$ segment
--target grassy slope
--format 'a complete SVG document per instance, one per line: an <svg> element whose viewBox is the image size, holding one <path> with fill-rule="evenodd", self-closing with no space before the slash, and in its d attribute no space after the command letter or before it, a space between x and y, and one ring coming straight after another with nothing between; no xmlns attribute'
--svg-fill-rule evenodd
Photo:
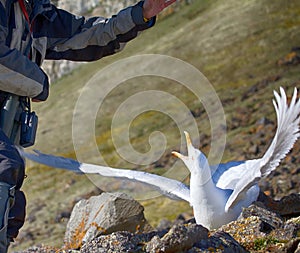
<svg viewBox="0 0 300 253"><path fill-rule="evenodd" d="M48 102L34 106L40 118L39 132L35 148L47 152L74 157L71 135L72 112L80 90L93 74L105 66L122 58L143 53L156 53L174 56L193 64L210 80L224 104L227 120L230 121L238 108L247 109L262 101L268 101L262 106L255 109L255 113L249 116L249 125L228 132L227 141L228 148L224 155L224 160L239 158L239 149L245 148L243 139L247 137L249 128L265 114L275 119L271 102L272 90L282 85L291 89L292 84L300 78L299 67L285 68L277 68L276 61L288 53L292 47L300 45L300 2L280 0L276 1L258 0L240 1L236 0L220 1L197 1L163 20L159 20L155 28L148 31L127 46L126 50L121 53L94 63L85 64L71 74L63 78L53 85ZM32 244L41 243L48 245L61 245L66 222L54 222L57 215L70 207L77 196L91 192L95 187L87 177L74 175L68 172L56 170L28 163L27 178L23 186L28 198L28 219L20 236L21 244L18 248L25 248ZM124 100L128 95L144 89L156 89L168 91L181 99L189 108L194 109L198 106L193 95L181 88L175 89L164 80L146 79L142 88L140 84L129 83L114 91L107 100L104 112L97 120L97 139L108 163L113 166L131 167L115 154L110 137L110 118L116 107L116 103ZM169 150L177 146L180 134L177 128L167 117L146 113L136 120L131 142L138 151L145 151L149 134L158 129L167 135ZM142 202L146 208L145 213L150 222L155 225L164 216L172 220L180 212L192 210L186 203L172 201L162 197ZM267 77L280 74L282 77L280 81L271 83L262 90L258 91L255 97L243 101L238 99L250 86ZM205 115L197 118L200 131L210 135L209 126ZM141 131L145 138L134 132ZM86 151L88 157L89 147L87 143ZM93 156L86 159L93 161ZM117 186L115 180L113 186Z"/></svg>

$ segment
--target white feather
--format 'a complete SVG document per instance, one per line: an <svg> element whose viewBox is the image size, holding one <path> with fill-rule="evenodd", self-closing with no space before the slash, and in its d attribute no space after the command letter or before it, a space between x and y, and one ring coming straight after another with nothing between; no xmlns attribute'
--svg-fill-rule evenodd
<svg viewBox="0 0 300 253"><path fill-rule="evenodd" d="M276 92L274 90L275 100L273 102L277 117L277 130L270 146L263 157L261 159L249 160L237 166L232 167L228 169L220 176L216 186L222 189L232 189L233 191L226 204L225 211L227 211L235 205L240 199L240 195L242 195L251 187L256 184L261 177L265 177L271 173L279 164L280 162L292 148L299 135L300 109L300 100L297 101L297 89L295 88L293 96L289 106L287 104L287 100L285 92L281 87L280 92L281 96Z"/></svg>
<svg viewBox="0 0 300 253"><path fill-rule="evenodd" d="M176 199L181 199L190 202L190 195L189 188L184 184L175 180L164 177L157 175L144 172L124 169L113 168L91 164L81 163L72 159L50 155L35 151L35 153L29 153L22 151L24 150L18 149L22 156L38 163L57 168L66 169L77 173L96 174L108 177L125 178L143 183L151 186L165 195L171 198Z"/></svg>

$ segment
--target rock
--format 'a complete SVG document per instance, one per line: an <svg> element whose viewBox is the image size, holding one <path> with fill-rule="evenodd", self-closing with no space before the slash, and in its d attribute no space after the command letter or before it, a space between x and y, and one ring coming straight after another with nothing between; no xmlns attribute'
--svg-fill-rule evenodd
<svg viewBox="0 0 300 253"><path fill-rule="evenodd" d="M157 231L163 231L167 230L168 232L172 226L181 224L196 223L194 218L192 214L193 213L189 213L185 212L178 215L174 221L171 221L163 218L159 223L156 228Z"/></svg>
<svg viewBox="0 0 300 253"><path fill-rule="evenodd" d="M267 234L261 231L260 232L260 228L262 223L258 216L252 216L250 217L241 219L222 226L219 230L225 232L229 234L237 241L241 244L246 244L249 242L254 241L255 238L259 238L263 237Z"/></svg>
<svg viewBox="0 0 300 253"><path fill-rule="evenodd" d="M299 217L290 219L288 220L287 221L284 226L284 230L288 232L289 234L288 238L294 238L299 237L300 229L300 215Z"/></svg>
<svg viewBox="0 0 300 253"><path fill-rule="evenodd" d="M129 232L117 232L109 235L103 236L101 236L88 243L87 243L81 248L80 252L83 253L99 253L120 252L130 252L132 253L139 252L140 247L137 245L141 242L140 237Z"/></svg>
<svg viewBox="0 0 300 253"><path fill-rule="evenodd" d="M160 230L159 231L170 229L171 225L172 227L172 222L166 219L162 219L159 223L157 227L156 226L156 230Z"/></svg>
<svg viewBox="0 0 300 253"><path fill-rule="evenodd" d="M300 253L300 243L299 241L298 246L295 252L293 253Z"/></svg>
<svg viewBox="0 0 300 253"><path fill-rule="evenodd" d="M279 200L273 200L272 198L261 192L260 193L258 199L258 201L262 202L267 208L272 210L284 217L296 217L300 215L300 194L291 194L282 198Z"/></svg>
<svg viewBox="0 0 300 253"><path fill-rule="evenodd" d="M265 117L263 117L257 121L256 124L257 125L261 125L265 126L269 124L273 124L272 125L274 124L273 121L272 121Z"/></svg>
<svg viewBox="0 0 300 253"><path fill-rule="evenodd" d="M260 150L259 151L259 146L255 144L254 144L248 149L251 154L258 155Z"/></svg>
<svg viewBox="0 0 300 253"><path fill-rule="evenodd" d="M55 222L58 223L60 223L66 219L70 219L69 218L71 214L69 211L63 211L58 214L57 215L55 218Z"/></svg>
<svg viewBox="0 0 300 253"><path fill-rule="evenodd" d="M87 200L81 200L75 205L68 223L65 235L65 244L67 248L75 249L80 248L83 244L93 240L96 237L103 234L108 234L117 231L141 232L150 227L145 219L143 212L144 208L136 201L124 193L102 193L101 195L92 197Z"/></svg>
<svg viewBox="0 0 300 253"><path fill-rule="evenodd" d="M54 253L58 252L57 249L51 248L53 247L41 246L34 246L24 251L20 252L13 252L16 253ZM67 253L72 253L71 251Z"/></svg>
<svg viewBox="0 0 300 253"><path fill-rule="evenodd" d="M208 240L203 240L199 243L196 244L196 247L194 247L188 251L188 253L201 252L208 252L206 253L215 252L236 253L242 253L249 252L246 250L231 236L229 234L222 231L218 231L216 232L211 234Z"/></svg>
<svg viewBox="0 0 300 253"><path fill-rule="evenodd" d="M281 251L279 244L280 245L294 240L299 236L300 226L300 217L291 219L286 221L277 213L272 210L268 210L262 202L255 202L254 204L244 209L239 219L221 227L219 230L228 233L243 246L247 249L253 250L254 249L263 249L263 252L278 250L275 252L293 252L296 250L290 251ZM286 244L283 247L292 248Z"/></svg>
<svg viewBox="0 0 300 253"><path fill-rule="evenodd" d="M87 0L83 1L65 0L59 0L58 3L58 7L69 11L73 13L81 14L85 13L99 5L99 0Z"/></svg>
<svg viewBox="0 0 300 253"><path fill-rule="evenodd" d="M273 83L278 81L283 77L280 75L271 75L273 76L269 76L259 81L253 85L251 85L249 89L241 96L241 99L242 101L246 99L254 96L259 91L263 89L269 85L269 83Z"/></svg>
<svg viewBox="0 0 300 253"><path fill-rule="evenodd" d="M191 110L191 112L194 118L195 116L195 118L199 117L205 113L205 111L203 107L199 107L194 110Z"/></svg>
<svg viewBox="0 0 300 253"><path fill-rule="evenodd" d="M281 217L276 213L268 210L260 206L257 206L260 204L258 203L251 205L247 208L244 209L241 215L241 217L245 219L254 216L258 217L261 221L261 225L260 230L261 232L268 233L274 229L283 227L283 221Z"/></svg>
<svg viewBox="0 0 300 253"><path fill-rule="evenodd" d="M180 225L175 225L170 229L168 233L161 238L154 236L151 241L147 243L146 252L154 253L159 252L172 253L179 252L183 252L193 247L193 245L200 241L200 240L204 240L208 239L208 230L201 225L191 224L178 224Z"/></svg>
<svg viewBox="0 0 300 253"><path fill-rule="evenodd" d="M279 60L278 60L277 64L280 66L297 65L300 63L300 49L298 48L293 48L291 52L286 55L286 56Z"/></svg>
<svg viewBox="0 0 300 253"><path fill-rule="evenodd" d="M296 253L300 253L300 238L298 238L293 240L292 240L285 245L282 249L281 252L284 253L292 253L292 252Z"/></svg>

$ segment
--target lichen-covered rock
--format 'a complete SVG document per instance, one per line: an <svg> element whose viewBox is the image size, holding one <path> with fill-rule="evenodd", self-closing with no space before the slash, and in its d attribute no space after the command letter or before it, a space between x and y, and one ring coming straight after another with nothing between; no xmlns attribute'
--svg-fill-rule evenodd
<svg viewBox="0 0 300 253"><path fill-rule="evenodd" d="M188 253L201 252L205 253L206 251L207 253L214 252L235 253L244 253L249 252L246 250L231 236L229 234L222 231L218 231L213 233L212 233L208 239L206 240L202 240L198 243L193 248L188 251Z"/></svg>
<svg viewBox="0 0 300 253"><path fill-rule="evenodd" d="M116 231L129 231L134 233L143 231L147 227L149 226L143 214L144 208L136 201L124 193L102 193L101 195L92 197L87 200L81 200L75 205L68 223L65 235L65 244L67 248L80 248L85 243L91 241L96 237L102 234L109 234Z"/></svg>
<svg viewBox="0 0 300 253"><path fill-rule="evenodd" d="M234 221L221 227L219 231L223 231L230 234L231 236L241 244L245 244L245 243L253 241L257 238L263 237L266 235L264 232L260 231L260 228L262 223L258 216L252 216L251 217L245 218L239 219L241 220Z"/></svg>
<svg viewBox="0 0 300 253"><path fill-rule="evenodd" d="M117 232L109 235L103 236L101 236L86 244L82 247L80 252L85 253L91 253L95 252L99 253L120 252L137 252L137 245L134 240L135 236L131 233L127 232Z"/></svg>
<svg viewBox="0 0 300 253"><path fill-rule="evenodd" d="M200 241L200 240L204 240L208 239L208 230L200 225L192 224L187 225L183 224L179 224L172 227L167 234L165 234L161 239L157 236L153 237L151 241L147 244L146 248L146 252L154 253L159 252L173 253L178 252L183 252L193 247L193 245Z"/></svg>
<svg viewBox="0 0 300 253"><path fill-rule="evenodd" d="M107 235L103 235L96 238L92 241L88 243L84 244L79 253L99 253L126 252L135 253L140 252L144 252L145 244L155 236L159 234L156 230L148 233L139 234L135 234L128 232L124 231L120 231Z"/></svg>
<svg viewBox="0 0 300 253"><path fill-rule="evenodd" d="M293 252L296 253L300 253L300 238L296 238L298 239L294 239L290 241L283 247L282 246L281 253L289 253Z"/></svg>
<svg viewBox="0 0 300 253"><path fill-rule="evenodd" d="M295 252L285 243L295 240L299 236L300 228L300 218L294 218L286 221L278 214L270 210L266 209L262 203L256 202L256 203L244 209L239 219L223 226L218 231L224 231L230 234L236 240L247 249L255 252L255 250L263 250L273 252ZM282 251L285 246L290 249L287 251Z"/></svg>
<svg viewBox="0 0 300 253"><path fill-rule="evenodd" d="M283 224L283 221L281 217L276 213L265 208L258 201L258 203L250 205L249 207L244 209L241 215L242 218L249 218L253 216L258 217L260 220L260 226L259 230L262 232L266 233L270 232L274 229L278 228L282 228Z"/></svg>

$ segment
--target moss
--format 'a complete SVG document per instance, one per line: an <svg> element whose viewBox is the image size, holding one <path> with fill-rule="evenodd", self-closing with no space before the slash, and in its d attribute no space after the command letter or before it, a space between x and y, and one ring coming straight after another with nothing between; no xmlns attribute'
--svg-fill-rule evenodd
<svg viewBox="0 0 300 253"><path fill-rule="evenodd" d="M254 242L253 249L256 250L263 250L267 248L268 246L279 243L281 242L277 239L273 237L270 237L266 236L268 237L259 238L255 239Z"/></svg>

